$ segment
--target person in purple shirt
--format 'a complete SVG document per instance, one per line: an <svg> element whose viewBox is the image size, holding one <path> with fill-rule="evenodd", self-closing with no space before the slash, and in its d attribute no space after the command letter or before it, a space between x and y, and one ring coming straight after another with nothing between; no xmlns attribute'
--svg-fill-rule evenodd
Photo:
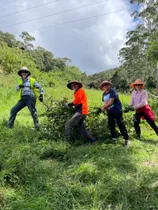
<svg viewBox="0 0 158 210"><path fill-rule="evenodd" d="M141 130L139 125L140 123L140 118L145 119L155 132L158 136L158 128L154 121L155 121L154 113L152 111L149 105L148 104L147 97L148 99L148 94L146 90L144 88L144 82L143 82L139 79L137 79L133 84L132 82L131 86L133 89L131 98L130 105L131 106L135 109L136 112L134 116L134 127L136 132L137 138L138 139L140 139L141 135Z"/></svg>
<svg viewBox="0 0 158 210"><path fill-rule="evenodd" d="M118 141L117 140L116 135L116 131L115 126L117 122L117 124L122 135L125 141L124 146L126 146L126 147L130 144L128 132L127 131L123 120L122 111L122 106L121 102L117 93L112 87L112 83L108 81L103 81L100 86L100 89L104 92L102 96L102 100L104 103L104 104L101 108L102 111L106 110L108 115L108 121L110 129L112 140L114 142Z"/></svg>

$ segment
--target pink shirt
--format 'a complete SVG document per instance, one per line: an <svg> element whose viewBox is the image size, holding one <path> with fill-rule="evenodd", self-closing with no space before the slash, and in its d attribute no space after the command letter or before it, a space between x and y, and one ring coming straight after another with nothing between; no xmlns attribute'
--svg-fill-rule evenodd
<svg viewBox="0 0 158 210"><path fill-rule="evenodd" d="M134 107L134 109L138 109L148 104L147 100L148 96L147 91L145 89L141 89L138 91L134 90L132 93L132 97L131 100L130 105Z"/></svg>

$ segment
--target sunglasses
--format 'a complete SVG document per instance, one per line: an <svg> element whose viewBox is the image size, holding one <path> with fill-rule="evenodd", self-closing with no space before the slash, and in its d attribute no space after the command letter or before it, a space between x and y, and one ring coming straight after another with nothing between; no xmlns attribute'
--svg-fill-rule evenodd
<svg viewBox="0 0 158 210"><path fill-rule="evenodd" d="M21 71L21 73L25 73L25 74L29 72L27 71Z"/></svg>
<svg viewBox="0 0 158 210"><path fill-rule="evenodd" d="M110 84L106 83L105 82L104 86L108 86Z"/></svg>
<svg viewBox="0 0 158 210"><path fill-rule="evenodd" d="M137 84L134 86L142 86L142 84Z"/></svg>

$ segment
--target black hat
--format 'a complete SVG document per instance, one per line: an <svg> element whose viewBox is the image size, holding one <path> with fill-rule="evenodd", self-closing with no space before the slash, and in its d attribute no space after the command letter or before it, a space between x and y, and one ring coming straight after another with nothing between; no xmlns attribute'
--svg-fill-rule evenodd
<svg viewBox="0 0 158 210"><path fill-rule="evenodd" d="M82 83L78 82L80 81L75 80L67 84L67 87L72 90L71 85L74 84L79 84L79 88L81 88L83 86Z"/></svg>

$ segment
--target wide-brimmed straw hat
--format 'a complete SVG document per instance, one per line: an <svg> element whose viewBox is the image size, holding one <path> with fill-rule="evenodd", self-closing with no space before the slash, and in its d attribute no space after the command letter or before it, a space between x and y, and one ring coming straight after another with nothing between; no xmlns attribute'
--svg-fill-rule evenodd
<svg viewBox="0 0 158 210"><path fill-rule="evenodd" d="M24 66L18 71L18 75L21 76L21 72L23 71L27 71L28 72L28 76L31 74L28 68Z"/></svg>
<svg viewBox="0 0 158 210"><path fill-rule="evenodd" d="M104 81L100 84L100 89L102 90L103 87L107 84L112 86L112 83L106 80Z"/></svg>
<svg viewBox="0 0 158 210"><path fill-rule="evenodd" d="M79 88L81 88L83 86L82 83L78 82L80 81L75 80L70 82L67 84L67 86L68 88L72 90L72 89L71 85L74 84L79 84Z"/></svg>
<svg viewBox="0 0 158 210"><path fill-rule="evenodd" d="M134 88L135 88L135 85L142 85L142 88L144 88L144 81L143 83L141 79L136 79L134 83L131 84L131 87Z"/></svg>

